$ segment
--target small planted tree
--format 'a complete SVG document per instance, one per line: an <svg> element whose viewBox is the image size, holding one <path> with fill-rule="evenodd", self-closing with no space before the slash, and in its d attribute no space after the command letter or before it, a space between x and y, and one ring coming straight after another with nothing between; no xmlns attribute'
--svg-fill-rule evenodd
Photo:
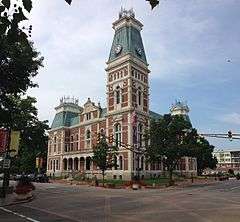
<svg viewBox="0 0 240 222"><path fill-rule="evenodd" d="M105 136L102 136L102 137L99 142L94 148L93 155L93 162L98 166L101 171L102 175L102 179L103 185L104 187L105 177L105 171L114 167L117 167L117 162L116 162L114 157L117 155L117 147L113 146L109 146L108 144Z"/></svg>

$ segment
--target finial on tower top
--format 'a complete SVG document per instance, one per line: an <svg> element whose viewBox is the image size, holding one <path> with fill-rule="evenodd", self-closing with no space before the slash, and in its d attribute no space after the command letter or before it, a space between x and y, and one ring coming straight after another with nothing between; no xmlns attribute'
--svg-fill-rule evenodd
<svg viewBox="0 0 240 222"><path fill-rule="evenodd" d="M131 10L126 10L125 8L121 7L121 9L119 13L119 19L124 18L122 17L126 17L131 18L129 17L135 18L135 14L133 8L129 9Z"/></svg>
<svg viewBox="0 0 240 222"><path fill-rule="evenodd" d="M78 105L79 101L78 99L74 98L75 97L70 98L70 96L65 97L64 95L61 99L60 97L60 105L65 104L73 104Z"/></svg>
<svg viewBox="0 0 240 222"><path fill-rule="evenodd" d="M180 114L184 114L186 115L190 110L187 104L187 101L184 101L184 102L180 100L175 100L175 101L174 105L173 103L170 109L171 114L173 115Z"/></svg>

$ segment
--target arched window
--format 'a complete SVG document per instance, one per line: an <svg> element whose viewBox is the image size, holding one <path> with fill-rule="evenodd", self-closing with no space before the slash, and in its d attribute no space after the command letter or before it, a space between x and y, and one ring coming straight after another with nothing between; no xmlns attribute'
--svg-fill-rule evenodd
<svg viewBox="0 0 240 222"><path fill-rule="evenodd" d="M91 132L92 131L88 130L86 132L86 147L89 148L90 148Z"/></svg>
<svg viewBox="0 0 240 222"><path fill-rule="evenodd" d="M56 160L56 170L59 170L58 164L59 166L58 160Z"/></svg>
<svg viewBox="0 0 240 222"><path fill-rule="evenodd" d="M63 159L63 166L64 170L67 170L67 159Z"/></svg>
<svg viewBox="0 0 240 222"><path fill-rule="evenodd" d="M54 173L56 169L56 163L54 159L53 161L53 169Z"/></svg>
<svg viewBox="0 0 240 222"><path fill-rule="evenodd" d="M117 162L117 156L115 154L114 158L113 162L114 160L114 170L117 170L118 167Z"/></svg>
<svg viewBox="0 0 240 222"><path fill-rule="evenodd" d="M121 100L120 102L121 98L120 92L120 88L118 85L116 88L116 95L115 93L116 99L116 104L120 104Z"/></svg>
<svg viewBox="0 0 240 222"><path fill-rule="evenodd" d="M56 152L56 147L57 139L55 135L54 140L54 152Z"/></svg>
<svg viewBox="0 0 240 222"><path fill-rule="evenodd" d="M90 130L87 130L86 134L86 138L87 140L91 138L91 134Z"/></svg>
<svg viewBox="0 0 240 222"><path fill-rule="evenodd" d="M118 122L115 126L115 144L117 147L120 146L121 142L121 126Z"/></svg>
<svg viewBox="0 0 240 222"><path fill-rule="evenodd" d="M74 159L70 158L68 160L68 170L72 170L73 168L73 160Z"/></svg>
<svg viewBox="0 0 240 222"><path fill-rule="evenodd" d="M121 156L119 156L119 170L123 170L123 157Z"/></svg>
<svg viewBox="0 0 240 222"><path fill-rule="evenodd" d="M90 170L91 168L91 157L87 157L86 160L86 170Z"/></svg>
<svg viewBox="0 0 240 222"><path fill-rule="evenodd" d="M142 104L142 91L140 86L138 89L138 105L141 106Z"/></svg>
<svg viewBox="0 0 240 222"><path fill-rule="evenodd" d="M143 125L140 123L139 122L138 129L138 141L139 147L142 147L143 143L142 145L143 135Z"/></svg>

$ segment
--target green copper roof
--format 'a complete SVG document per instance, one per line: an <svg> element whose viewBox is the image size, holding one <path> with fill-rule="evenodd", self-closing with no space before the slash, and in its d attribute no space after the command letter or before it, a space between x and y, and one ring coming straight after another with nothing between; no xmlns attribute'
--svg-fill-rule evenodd
<svg viewBox="0 0 240 222"><path fill-rule="evenodd" d="M130 53L144 62L147 63L147 61L143 44L141 36L140 31L133 27L132 26L128 27L125 26L117 30L116 30L113 41L112 45L108 62L110 62L119 57L124 55L128 53ZM120 45L120 50L121 50L118 54L116 48L118 46Z"/></svg>
<svg viewBox="0 0 240 222"><path fill-rule="evenodd" d="M100 118L106 117L105 116L107 112L107 108L102 108L100 115Z"/></svg>
<svg viewBox="0 0 240 222"><path fill-rule="evenodd" d="M151 111L149 111L150 118L157 120L162 118L163 116L155 112Z"/></svg>
<svg viewBox="0 0 240 222"><path fill-rule="evenodd" d="M52 129L63 127L69 127L74 126L80 123L80 119L78 114L76 113L71 112L67 111L68 112L64 111L63 112L57 113L54 118L53 122L51 126L51 130ZM162 118L162 115L158 114L158 113L151 111L148 113L150 114L150 118L157 119L158 119ZM100 118L104 118L107 112L107 108L102 108L101 115L100 113Z"/></svg>
<svg viewBox="0 0 240 222"><path fill-rule="evenodd" d="M79 122L79 117L77 113L67 112L64 111L64 112L57 113L54 118L51 128L53 129L54 128L65 127L65 126L67 127L78 124Z"/></svg>

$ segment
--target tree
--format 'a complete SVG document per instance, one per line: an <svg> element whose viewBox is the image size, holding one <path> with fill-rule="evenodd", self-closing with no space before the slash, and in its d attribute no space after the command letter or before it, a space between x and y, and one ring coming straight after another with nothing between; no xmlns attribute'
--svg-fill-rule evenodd
<svg viewBox="0 0 240 222"><path fill-rule="evenodd" d="M13 115L21 115L21 109L16 110L14 106L16 105L16 101L21 99L21 98L26 92L28 88L38 86L32 82L32 78L38 74L38 70L42 65L43 58L39 56L39 52L36 51L33 46L33 42L29 41L28 36L25 32L25 29L19 28L19 23L27 19L24 15L22 7L18 6L17 4L21 5L20 2L11 4L10 0L2 0L2 6L0 6L0 70L1 79L0 84L0 127L11 127L15 124L13 121ZM27 11L31 11L31 1L23 0L23 5ZM31 25L28 30L31 34ZM14 12L12 12L14 8Z"/></svg>
<svg viewBox="0 0 240 222"><path fill-rule="evenodd" d="M37 110L35 106L36 99L25 95L28 88L34 87L38 86L32 80L38 73L38 71L42 64L43 59L33 46L33 42L29 38L31 37L32 27L31 25L27 28L19 26L20 22L27 20L26 14L30 12L32 8L32 1L30 0L13 1L7 0L0 0L0 74L1 78L0 83L0 127L2 127L14 130L18 130L21 132L21 136L19 156L13 160L13 168L18 172L22 170L27 171L32 171L35 167L35 158L37 154L46 155L47 143L46 131L48 126L46 121L39 121L37 117Z"/></svg>
<svg viewBox="0 0 240 222"><path fill-rule="evenodd" d="M109 146L106 140L106 137L104 136L103 135L100 141L93 149L93 162L98 166L102 173L102 177L103 185L104 186L105 171L112 168L113 167L117 167L117 163L115 158L117 154L117 147L113 146Z"/></svg>
<svg viewBox="0 0 240 222"><path fill-rule="evenodd" d="M145 134L146 148L146 156L148 161L152 163L161 162L167 168L169 175L169 185L172 185L174 183L173 178L173 172L177 164L178 164L182 157L190 156L194 156L193 148L195 148L197 144L197 132L194 128L193 130L190 122L186 120L181 116L172 116L168 114L161 119L157 121L153 120L150 125L149 131Z"/></svg>
<svg viewBox="0 0 240 222"><path fill-rule="evenodd" d="M197 169L198 175L201 175L204 169L208 168L213 169L215 169L216 168L217 160L212 154L214 149L214 146L210 145L208 141L204 138L202 137L198 137L198 141L197 142L198 144L195 150L194 149L195 154L194 155L197 159Z"/></svg>
<svg viewBox="0 0 240 222"><path fill-rule="evenodd" d="M6 125L10 126L10 128L16 130L20 130L21 135L19 154L16 158L13 159L13 172L17 173L22 172L32 172L35 168L35 162L36 156L40 155L46 159L47 153L47 142L48 138L45 132L49 129L47 121L39 121L37 117L37 110L35 106L36 99L31 97L22 98L19 96L15 97L8 97L11 98L10 110L11 109L10 115L7 115L11 118L6 120Z"/></svg>

